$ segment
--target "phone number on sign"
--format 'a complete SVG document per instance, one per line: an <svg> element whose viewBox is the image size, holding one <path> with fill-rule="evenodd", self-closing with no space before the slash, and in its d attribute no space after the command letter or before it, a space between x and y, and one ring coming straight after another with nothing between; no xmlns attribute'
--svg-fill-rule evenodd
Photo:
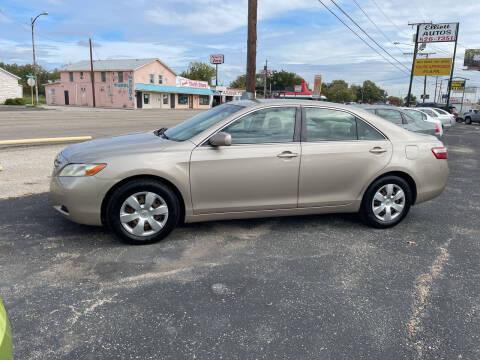
<svg viewBox="0 0 480 360"><path fill-rule="evenodd" d="M419 42L426 42L451 41L455 41L455 36L439 36L435 37L420 37L418 41Z"/></svg>

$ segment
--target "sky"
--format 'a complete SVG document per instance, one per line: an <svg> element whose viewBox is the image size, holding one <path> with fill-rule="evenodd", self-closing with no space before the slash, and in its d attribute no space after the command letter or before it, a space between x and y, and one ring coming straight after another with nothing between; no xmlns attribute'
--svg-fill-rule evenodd
<svg viewBox="0 0 480 360"><path fill-rule="evenodd" d="M219 83L227 85L239 75L245 73L247 28L247 0L20 0L0 0L0 62L24 64L32 62L30 17L48 10L49 15L40 17L35 24L35 40L38 63L47 69L51 69L89 58L88 38L92 38L94 45L93 60L119 58L158 58L178 73L186 69L191 61L209 62L209 54L225 53L225 63L219 66ZM269 69L295 71L312 85L315 74L322 75L324 83L341 78L351 84L359 84L366 80L374 81L391 95L403 97L407 94L412 55L403 55L413 51L412 36L415 30L407 23L424 22L459 22L460 26L454 75L470 78L468 85L480 87L480 72L465 71L463 65L464 48L480 48L480 29L477 16L480 12L480 2L476 0L459 0L453 6L450 0L333 0L396 60L394 60L370 40L329 0L321 0L373 47L398 67L392 65L366 45L337 19L317 0L258 0L257 72L268 58ZM453 53L453 43L436 43L427 45L426 52L436 52L430 57L450 57ZM415 77L413 94L419 96L423 91L423 77ZM435 77L428 77L428 92L432 98L435 90Z"/></svg>

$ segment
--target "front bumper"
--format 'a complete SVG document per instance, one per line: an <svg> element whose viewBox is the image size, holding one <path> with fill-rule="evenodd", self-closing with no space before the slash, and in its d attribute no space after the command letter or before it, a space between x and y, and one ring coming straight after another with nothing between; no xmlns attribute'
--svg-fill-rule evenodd
<svg viewBox="0 0 480 360"><path fill-rule="evenodd" d="M81 177L64 177L52 176L50 187L50 196L53 208L65 217L72 221L83 224L92 225L102 225L101 216L101 208L102 202L110 186L110 182L93 176Z"/></svg>

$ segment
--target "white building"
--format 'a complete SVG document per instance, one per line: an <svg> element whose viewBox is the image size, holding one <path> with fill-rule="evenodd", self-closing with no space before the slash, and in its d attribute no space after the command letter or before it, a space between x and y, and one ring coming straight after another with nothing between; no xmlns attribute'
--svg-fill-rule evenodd
<svg viewBox="0 0 480 360"><path fill-rule="evenodd" d="M11 98L19 98L23 97L23 90L22 86L18 83L19 77L9 72L2 68L0 68L0 104L4 103L6 99Z"/></svg>

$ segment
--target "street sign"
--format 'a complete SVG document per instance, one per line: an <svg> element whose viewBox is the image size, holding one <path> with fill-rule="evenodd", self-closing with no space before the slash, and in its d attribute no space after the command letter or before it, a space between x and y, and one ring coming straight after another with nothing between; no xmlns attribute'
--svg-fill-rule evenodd
<svg viewBox="0 0 480 360"><path fill-rule="evenodd" d="M427 94L426 93L425 98L423 94L421 94L421 99L425 99L423 98L428 99L429 99L429 94Z"/></svg>
<svg viewBox="0 0 480 360"><path fill-rule="evenodd" d="M28 77L27 82L28 85L32 87L35 86L35 79L32 77Z"/></svg>
<svg viewBox="0 0 480 360"><path fill-rule="evenodd" d="M457 27L458 23L442 23L438 24L419 24L418 43L443 42L451 42L456 41L457 31Z"/></svg>
<svg viewBox="0 0 480 360"><path fill-rule="evenodd" d="M35 77L34 74L30 73L29 73L25 76L28 78L34 78Z"/></svg>
<svg viewBox="0 0 480 360"><path fill-rule="evenodd" d="M465 86L465 81L452 81L451 84L451 90L454 91L460 91L464 90Z"/></svg>
<svg viewBox="0 0 480 360"><path fill-rule="evenodd" d="M437 76L450 75L452 62L452 58L426 58L424 59L415 59L414 76Z"/></svg>
<svg viewBox="0 0 480 360"><path fill-rule="evenodd" d="M314 80L314 87L313 94L319 96L321 95L322 81L322 76L320 75L315 75Z"/></svg>
<svg viewBox="0 0 480 360"><path fill-rule="evenodd" d="M260 73L263 74L267 74L267 75L271 74L271 71L269 70L262 69Z"/></svg>
<svg viewBox="0 0 480 360"><path fill-rule="evenodd" d="M224 54L212 54L214 55L210 55L210 63L213 64L223 64L224 62Z"/></svg>

